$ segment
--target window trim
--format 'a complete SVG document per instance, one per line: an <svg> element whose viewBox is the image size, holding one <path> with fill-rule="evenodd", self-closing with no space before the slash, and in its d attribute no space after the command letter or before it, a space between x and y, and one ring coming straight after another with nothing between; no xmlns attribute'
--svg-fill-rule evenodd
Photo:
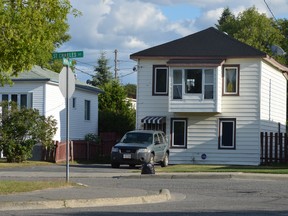
<svg viewBox="0 0 288 216"><path fill-rule="evenodd" d="M171 140L170 144L171 148L183 149L187 149L187 119L185 118L171 118L171 125L170 130ZM174 125L173 123L178 121L179 122L184 122L184 144L183 146L175 145L174 144Z"/></svg>
<svg viewBox="0 0 288 216"><path fill-rule="evenodd" d="M238 64L225 64L227 65L223 65L222 70L222 95L225 96L239 96L239 92L240 76L240 65ZM226 92L225 87L225 80L226 78L225 73L225 69L228 69L226 68L235 69L236 69L236 92Z"/></svg>
<svg viewBox="0 0 288 216"><path fill-rule="evenodd" d="M218 149L222 149L235 150L236 148L236 118L220 118L219 121L218 144ZM233 142L231 147L229 146L223 146L222 143L222 135L223 127L222 129L223 124L222 123L225 122L232 122L233 124Z"/></svg>
<svg viewBox="0 0 288 216"><path fill-rule="evenodd" d="M152 91L152 95L155 96L166 96L168 95L168 91L169 87L168 89L169 83L168 84L169 76L169 69L167 65L153 65L153 70ZM166 91L164 92L156 92L157 79L156 76L157 78L156 74L157 76L156 70L158 69L165 69L166 71Z"/></svg>

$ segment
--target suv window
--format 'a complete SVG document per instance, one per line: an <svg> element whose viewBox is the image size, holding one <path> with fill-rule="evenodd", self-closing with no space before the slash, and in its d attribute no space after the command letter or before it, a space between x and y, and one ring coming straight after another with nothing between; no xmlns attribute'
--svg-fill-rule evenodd
<svg viewBox="0 0 288 216"><path fill-rule="evenodd" d="M159 133L158 135L160 143L163 144L164 143L163 136Z"/></svg>

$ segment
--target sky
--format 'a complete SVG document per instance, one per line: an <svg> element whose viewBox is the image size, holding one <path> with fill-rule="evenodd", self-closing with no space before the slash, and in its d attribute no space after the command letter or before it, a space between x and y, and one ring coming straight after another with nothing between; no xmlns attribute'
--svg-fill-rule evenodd
<svg viewBox="0 0 288 216"><path fill-rule="evenodd" d="M110 70L115 76L115 59L117 59L117 72L116 75L122 84L136 84L137 80L137 71L132 70L138 63L130 59L130 55L136 52L192 34L210 27L214 27L223 12L224 8L229 7L230 11L236 15L249 8L255 6L260 13L264 13L271 18L273 13L276 19L283 18L288 19L288 0L243 0L239 1L233 0L70 0L73 7L82 12L82 15L77 17L69 16L68 21L70 28L69 33L71 36L71 40L58 49L59 52L78 51L84 51L84 58L77 58L76 73L78 79L84 82L89 79L91 79L91 75L95 75L94 69L102 51L109 61ZM115 50L117 50L117 58L115 56Z"/></svg>

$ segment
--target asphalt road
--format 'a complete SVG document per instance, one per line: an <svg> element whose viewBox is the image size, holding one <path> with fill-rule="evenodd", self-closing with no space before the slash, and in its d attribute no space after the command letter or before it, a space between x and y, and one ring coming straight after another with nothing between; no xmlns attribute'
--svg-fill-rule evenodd
<svg viewBox="0 0 288 216"><path fill-rule="evenodd" d="M251 215L255 216L262 215L288 216L288 187L287 180L280 180L248 179L226 178L222 179L212 178L182 178L173 179L157 178L145 178L141 179L137 178L102 178L93 176L92 177L73 178L70 180L93 186L97 185L102 187L118 189L134 190L135 188L150 191L158 190L164 188L169 189L172 196L172 200L164 203L124 206L101 207L93 208L59 209L19 211L1 212L1 215L8 216L29 216L43 215L84 216L100 215L127 216L133 215L142 216L154 215L177 216L191 215L200 216L210 216ZM94 166L71 167L71 172L78 172L84 175L88 172L103 173L116 173L130 172L131 169L121 168L123 169L112 169L107 165L92 165ZM53 167L37 167L31 169L39 171L48 172L57 171L61 173L65 171L65 167L57 166ZM30 168L23 168L29 173Z"/></svg>

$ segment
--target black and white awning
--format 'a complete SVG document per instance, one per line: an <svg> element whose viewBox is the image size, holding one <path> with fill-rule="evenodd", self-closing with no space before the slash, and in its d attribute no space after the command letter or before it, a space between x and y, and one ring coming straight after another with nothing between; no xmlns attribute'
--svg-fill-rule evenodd
<svg viewBox="0 0 288 216"><path fill-rule="evenodd" d="M141 120L142 123L147 124L161 124L165 123L166 119L166 117L164 116L147 116L142 119Z"/></svg>

